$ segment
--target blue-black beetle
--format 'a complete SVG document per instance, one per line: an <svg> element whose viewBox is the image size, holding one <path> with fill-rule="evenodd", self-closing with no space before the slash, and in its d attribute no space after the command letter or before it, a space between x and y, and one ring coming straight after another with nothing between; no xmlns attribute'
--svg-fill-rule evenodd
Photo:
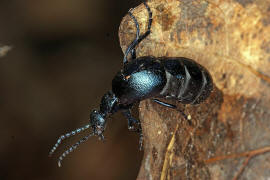
<svg viewBox="0 0 270 180"><path fill-rule="evenodd" d="M144 34L140 35L139 25L136 19L130 9L129 14L135 23L137 31L135 40L130 44L125 52L123 63L124 65L122 70L118 72L112 81L112 90L107 92L102 98L99 110L93 110L90 115L90 122L86 125L71 132L61 136L50 152L50 155L52 155L61 142L65 139L91 127L93 132L73 145L59 157L58 165L61 166L61 162L65 156L77 148L78 145L85 141L90 137L94 135L104 139L103 133L105 129L107 117L120 110L128 120L128 128L131 130L135 130L140 133L140 148L142 143L142 132L140 122L131 116L131 109L134 104L139 102L142 100L150 98L155 102L161 105L171 108L176 108L176 105L169 104L155 98L175 99L184 104L198 104L206 99L213 89L213 83L209 72L203 67L194 61L190 59L182 57L159 57L147 56L136 58L136 54L135 47L145 38L150 34L152 19L152 13L148 5L144 3L147 10L149 18L147 31ZM127 56L131 53L131 59L128 63ZM181 113L185 116L183 112Z"/></svg>

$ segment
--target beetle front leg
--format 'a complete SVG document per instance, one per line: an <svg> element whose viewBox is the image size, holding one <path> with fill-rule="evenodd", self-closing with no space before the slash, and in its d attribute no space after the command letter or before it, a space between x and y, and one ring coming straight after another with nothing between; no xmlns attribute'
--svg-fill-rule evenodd
<svg viewBox="0 0 270 180"><path fill-rule="evenodd" d="M125 109L127 110L122 110L123 115L128 119L128 129L131 130L135 130L135 126L133 125L140 125L140 122L131 115L131 113L130 109Z"/></svg>
<svg viewBox="0 0 270 180"><path fill-rule="evenodd" d="M135 132L139 133L140 137L139 142L139 149L142 150L143 141L143 137L141 125L140 121L134 118L131 114L131 113L130 109L124 109L126 110L122 110L123 115L128 119L128 129L132 131L137 131ZM135 130L135 126L133 125L137 125L137 127Z"/></svg>

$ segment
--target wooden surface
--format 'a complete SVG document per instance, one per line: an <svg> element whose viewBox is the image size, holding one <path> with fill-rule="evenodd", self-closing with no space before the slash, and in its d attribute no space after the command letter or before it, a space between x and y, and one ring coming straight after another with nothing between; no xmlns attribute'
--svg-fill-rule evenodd
<svg viewBox="0 0 270 180"><path fill-rule="evenodd" d="M153 0L148 2L153 14L153 23L150 36L143 40L137 48L137 56L152 55L158 57L164 56L173 57L185 57L190 58L207 68L212 76L215 86L214 90L208 99L199 105L190 105L184 106L176 101L166 101L176 105L188 115L189 121L184 120L180 113L175 110L166 108L147 100L141 102L139 108L144 137L144 157L137 180L194 179L265 179L270 178L270 127L270 0L183 0L179 1L173 0ZM120 42L123 52L135 37L135 27L130 17L126 15L121 23L119 31ZM145 31L148 17L145 7L141 4L133 11L140 24L141 33Z"/></svg>

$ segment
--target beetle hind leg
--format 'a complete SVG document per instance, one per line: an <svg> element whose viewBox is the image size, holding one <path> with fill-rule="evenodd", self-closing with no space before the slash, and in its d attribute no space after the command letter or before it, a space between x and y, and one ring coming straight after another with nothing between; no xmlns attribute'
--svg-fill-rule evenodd
<svg viewBox="0 0 270 180"><path fill-rule="evenodd" d="M153 101L163 106L174 109L181 113L181 115L185 118L183 119L187 120L188 123L190 123L190 122L187 116L184 112L183 110L177 108L176 105L171 104L167 103L164 102L157 99L153 99Z"/></svg>
<svg viewBox="0 0 270 180"><path fill-rule="evenodd" d="M132 60L136 59L136 54L135 47L144 39L149 35L151 31L152 19L152 12L148 5L144 1L144 4L148 12L148 24L147 29L145 33L141 35L140 34L139 24L137 20L132 13L132 9L128 12L130 16L133 20L135 24L136 28L136 37L133 41L127 48L124 55L123 64L126 64L128 62L127 57L129 54L130 52L131 54Z"/></svg>

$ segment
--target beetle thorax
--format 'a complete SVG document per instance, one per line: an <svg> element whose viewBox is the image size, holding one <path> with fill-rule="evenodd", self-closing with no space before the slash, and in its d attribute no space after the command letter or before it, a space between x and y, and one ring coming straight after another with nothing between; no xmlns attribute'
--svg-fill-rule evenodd
<svg viewBox="0 0 270 180"><path fill-rule="evenodd" d="M144 59L142 58L135 60L131 63L127 65L124 69L117 73L112 82L112 90L115 95L119 98L120 104L131 104L141 100L156 96L157 96L166 84L166 77L165 72L162 66L158 62L154 62L150 57L144 57L150 59Z"/></svg>

